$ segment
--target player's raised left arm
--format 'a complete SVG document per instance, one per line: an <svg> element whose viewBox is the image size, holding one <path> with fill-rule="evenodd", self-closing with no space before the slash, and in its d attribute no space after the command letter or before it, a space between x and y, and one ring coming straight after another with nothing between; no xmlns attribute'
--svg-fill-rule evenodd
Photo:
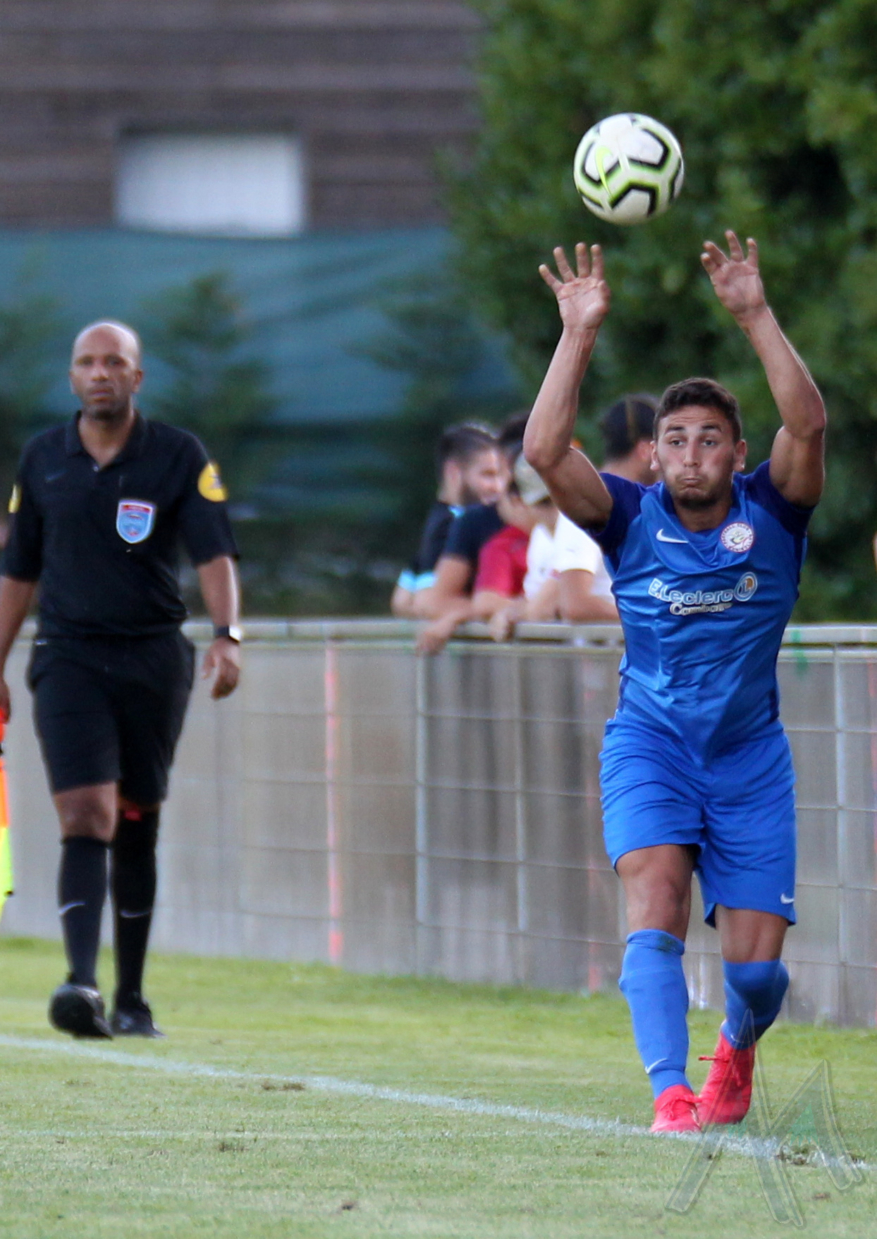
<svg viewBox="0 0 877 1239"><path fill-rule="evenodd" d="M745 256L737 236L727 231L728 254L712 242L705 242L701 259L720 301L731 313L750 341L762 364L783 423L775 438L770 461L771 481L789 502L803 506L814 506L821 496L824 483L824 444L826 413L820 393L802 360L783 333L766 300L759 271L757 244L749 237Z"/></svg>

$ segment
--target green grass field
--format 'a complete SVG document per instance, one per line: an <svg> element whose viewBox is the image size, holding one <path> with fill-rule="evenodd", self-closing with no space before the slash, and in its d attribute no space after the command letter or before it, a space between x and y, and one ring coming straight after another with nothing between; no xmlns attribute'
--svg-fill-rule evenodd
<svg viewBox="0 0 877 1239"><path fill-rule="evenodd" d="M756 1161L737 1147L715 1159L710 1177L687 1214L667 1211L666 1204L694 1148L692 1141L644 1135L651 1116L650 1093L633 1048L625 1007L620 1000L414 980L358 977L324 967L164 956L152 960L148 991L167 1041L74 1042L47 1028L45 1002L61 973L60 947L53 944L1 939L0 1058L3 1098L0 1140L0 1233L7 1239L142 1236L283 1237L372 1236L494 1237L763 1236L788 1233L768 1212ZM772 1105L777 1108L822 1060L832 1067L838 1124L862 1181L842 1192L809 1154L814 1139L806 1113L785 1145L782 1164L807 1229L819 1236L877 1237L877 1033L785 1025L770 1031L762 1055ZM715 1013L692 1016L692 1055L711 1052L719 1020ZM701 1083L707 1065L694 1062L694 1084Z"/></svg>

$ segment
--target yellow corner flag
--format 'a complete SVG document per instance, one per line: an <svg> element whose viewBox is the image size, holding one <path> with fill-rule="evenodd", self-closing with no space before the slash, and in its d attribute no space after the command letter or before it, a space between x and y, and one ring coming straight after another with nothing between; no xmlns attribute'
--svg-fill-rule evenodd
<svg viewBox="0 0 877 1239"><path fill-rule="evenodd" d="M5 720L0 714L0 916L8 894L12 894L12 865L9 835L9 821L5 766L2 753L2 743L4 736Z"/></svg>

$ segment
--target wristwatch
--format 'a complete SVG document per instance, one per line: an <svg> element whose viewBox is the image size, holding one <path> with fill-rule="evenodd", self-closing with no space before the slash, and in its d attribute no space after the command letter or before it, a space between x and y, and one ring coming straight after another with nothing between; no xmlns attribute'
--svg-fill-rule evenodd
<svg viewBox="0 0 877 1239"><path fill-rule="evenodd" d="M243 638L243 631L241 627L237 625L220 625L214 627L214 639L226 638L236 643L240 643Z"/></svg>

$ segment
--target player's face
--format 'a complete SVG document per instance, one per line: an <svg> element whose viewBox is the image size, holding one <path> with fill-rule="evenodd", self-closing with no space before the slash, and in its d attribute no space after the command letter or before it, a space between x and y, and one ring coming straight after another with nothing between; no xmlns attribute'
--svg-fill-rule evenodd
<svg viewBox="0 0 877 1239"><path fill-rule="evenodd" d="M490 449L479 453L470 459L463 467L461 471L462 492L461 503L467 505L474 503L490 504L496 502L506 489L509 478L509 474L505 459L499 451Z"/></svg>
<svg viewBox="0 0 877 1239"><path fill-rule="evenodd" d="M741 471L745 465L746 446L743 439L735 443L730 422L717 410L700 406L689 406L673 412L661 420L656 441L653 445L653 467L665 483L677 507L694 511L717 507L730 498L734 471Z"/></svg>
<svg viewBox="0 0 877 1239"><path fill-rule="evenodd" d="M90 420L105 422L119 421L131 410L133 396L140 386L142 374L136 340L125 331L107 325L93 328L80 335L75 342L71 360L70 379L72 390L79 400L83 415Z"/></svg>

